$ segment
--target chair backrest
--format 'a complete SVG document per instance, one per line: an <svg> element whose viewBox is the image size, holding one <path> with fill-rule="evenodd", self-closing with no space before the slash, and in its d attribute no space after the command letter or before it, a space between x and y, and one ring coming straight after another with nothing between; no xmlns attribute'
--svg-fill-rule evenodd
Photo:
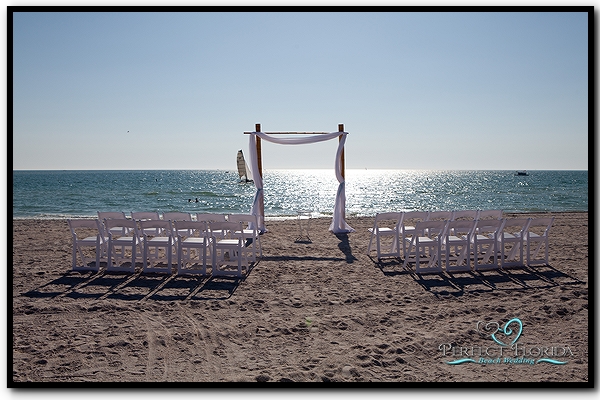
<svg viewBox="0 0 600 400"><path fill-rule="evenodd" d="M460 237L461 236L466 236L470 237L473 233L475 229L476 224L476 220L469 220L462 219L458 220L452 220L447 222L446 231L445 235L447 236L451 235Z"/></svg>
<svg viewBox="0 0 600 400"><path fill-rule="evenodd" d="M243 226L242 222L238 222L226 221L225 222L219 221L213 221L208 223L208 230L210 235L212 236L228 238L233 238L235 233L236 237L245 240L245 236L243 230ZM213 232L218 232L215 236Z"/></svg>
<svg viewBox="0 0 600 400"><path fill-rule="evenodd" d="M173 222L174 230L179 236L195 236L199 237L204 236L208 231L208 224L204 221L187 221L177 220Z"/></svg>
<svg viewBox="0 0 600 400"><path fill-rule="evenodd" d="M176 221L178 220L183 221L190 221L192 220L191 215L191 213L181 212L164 212L163 215L163 220L167 220Z"/></svg>
<svg viewBox="0 0 600 400"><path fill-rule="evenodd" d="M139 232L145 236L149 235L156 236L171 236L173 231L172 224L170 220L163 220L149 219L147 220L139 220L138 222L140 230Z"/></svg>
<svg viewBox="0 0 600 400"><path fill-rule="evenodd" d="M104 236L108 236L108 229L105 224L104 221L108 219L127 219L127 218L124 212L102 212L98 211L97 213L98 215L98 219L103 230L103 234ZM112 229L115 230L115 228Z"/></svg>
<svg viewBox="0 0 600 400"><path fill-rule="evenodd" d="M196 216L196 220L198 221L211 222L211 221L216 222L226 222L228 217L224 214L214 213L197 213Z"/></svg>
<svg viewBox="0 0 600 400"><path fill-rule="evenodd" d="M85 237L89 237L91 235L97 235L103 231L102 227L99 223L99 219L68 219L67 222L71 232L74 238L81 239ZM100 235L102 237L104 236Z"/></svg>
<svg viewBox="0 0 600 400"><path fill-rule="evenodd" d="M139 236L138 231L137 224L135 220L127 219L105 219L103 223L110 237L125 236Z"/></svg>
<svg viewBox="0 0 600 400"><path fill-rule="evenodd" d="M497 235L500 231L502 227L503 220L499 219L485 219L481 220L477 219L475 225L475 232L480 235L484 236Z"/></svg>
<svg viewBox="0 0 600 400"><path fill-rule="evenodd" d="M435 238L440 236L445 233L446 226L448 221L442 220L435 220L431 221L419 221L415 226L415 236L426 236L431 238Z"/></svg>
<svg viewBox="0 0 600 400"><path fill-rule="evenodd" d="M123 212L102 212L98 211L97 214L98 214L98 218L100 221L104 221L106 219L127 219L125 213Z"/></svg>
<svg viewBox="0 0 600 400"><path fill-rule="evenodd" d="M140 220L160 220L160 216L158 212L131 212L131 218L139 221Z"/></svg>
<svg viewBox="0 0 600 400"><path fill-rule="evenodd" d="M229 214L227 220L231 222L240 222L244 224L245 224L246 229L257 229L257 220L256 215L252 214Z"/></svg>
<svg viewBox="0 0 600 400"><path fill-rule="evenodd" d="M407 212L403 212L403 217L405 221L414 219L421 220L426 220L429 213L430 212L424 211L405 211Z"/></svg>
<svg viewBox="0 0 600 400"><path fill-rule="evenodd" d="M138 223L143 220L160 220L159 212L131 212L131 218L137 221ZM145 234L149 234L153 236L158 236L162 235L159 228L140 228L139 234L141 235Z"/></svg>
<svg viewBox="0 0 600 400"><path fill-rule="evenodd" d="M451 220L452 218L452 212L450 211L430 211L428 214L427 219L428 221L439 220Z"/></svg>
<svg viewBox="0 0 600 400"><path fill-rule="evenodd" d="M477 219L478 211L479 210L456 210L452 212L452 220L473 220Z"/></svg>
<svg viewBox="0 0 600 400"><path fill-rule="evenodd" d="M399 212L385 212L383 213L377 213L375 217L373 229L374 232L383 227L385 227L399 230L399 228L402 223L403 218L405 213Z"/></svg>
<svg viewBox="0 0 600 400"><path fill-rule="evenodd" d="M524 236L531 220L531 218L504 218L502 225L501 230L506 233L515 234L522 236Z"/></svg>
<svg viewBox="0 0 600 400"><path fill-rule="evenodd" d="M403 213L403 219L401 223L401 231L404 232L407 227L414 227L417 222L426 220L429 213L425 211L410 211Z"/></svg>
<svg viewBox="0 0 600 400"><path fill-rule="evenodd" d="M502 210L496 209L492 209L494 210L478 210L477 219L481 220L490 219L501 219L503 218L503 214Z"/></svg>
<svg viewBox="0 0 600 400"><path fill-rule="evenodd" d="M554 217L543 217L541 218L532 218L527 229L528 235L533 234L542 237L548 237L550 229L554 221Z"/></svg>

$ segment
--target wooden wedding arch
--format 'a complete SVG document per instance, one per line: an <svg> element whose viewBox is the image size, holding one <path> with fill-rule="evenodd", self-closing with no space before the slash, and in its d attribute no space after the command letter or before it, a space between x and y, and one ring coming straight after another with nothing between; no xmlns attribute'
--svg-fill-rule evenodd
<svg viewBox="0 0 600 400"><path fill-rule="evenodd" d="M338 167L341 178L338 175L338 180L340 184L336 198L336 206L339 210L334 210L334 220L330 226L330 230L335 233L353 232L355 230L346 224L345 219L345 150L344 146L347 133L344 130L344 124L338 124L338 155L336 159L336 175ZM333 135L333 132L262 132L261 128L261 124L255 124L255 132L243 132L251 136L250 144L251 158L254 151L254 156L257 160L251 160L251 169L256 182L256 174L258 174L258 181L262 185L263 172L262 163L262 140L260 136L283 135ZM253 212L257 217L260 231L264 233L264 198L262 195L262 187L258 187L253 206ZM276 143L283 143L280 141L273 141ZM292 143L295 144L303 144L301 143ZM306 143L311 143L307 140Z"/></svg>

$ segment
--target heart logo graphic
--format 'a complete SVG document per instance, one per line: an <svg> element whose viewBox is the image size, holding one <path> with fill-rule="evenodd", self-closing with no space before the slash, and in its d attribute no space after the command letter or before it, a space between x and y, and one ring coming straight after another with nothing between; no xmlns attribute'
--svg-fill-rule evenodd
<svg viewBox="0 0 600 400"><path fill-rule="evenodd" d="M508 347L512 345L517 341L521 334L523 329L523 325L520 319L514 318L507 322L503 328L499 328L497 332L493 333L491 336L494 341L502 346ZM513 338L508 344L498 339L496 335L498 332L505 337L505 340L509 340L509 336L513 335L513 329L509 328L512 323L514 328L515 329L519 328L516 334ZM516 324L516 327L513 325Z"/></svg>

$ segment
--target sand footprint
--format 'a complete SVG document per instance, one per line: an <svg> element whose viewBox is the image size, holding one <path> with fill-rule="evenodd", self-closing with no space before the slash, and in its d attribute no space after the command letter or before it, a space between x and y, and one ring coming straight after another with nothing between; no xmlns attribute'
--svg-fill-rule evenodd
<svg viewBox="0 0 600 400"><path fill-rule="evenodd" d="M147 359L147 374L150 379L167 381L169 376L168 361L168 355L170 350L166 339L169 333L167 329L161 323L150 318L145 318L147 329L148 361ZM159 335L162 331L163 335Z"/></svg>

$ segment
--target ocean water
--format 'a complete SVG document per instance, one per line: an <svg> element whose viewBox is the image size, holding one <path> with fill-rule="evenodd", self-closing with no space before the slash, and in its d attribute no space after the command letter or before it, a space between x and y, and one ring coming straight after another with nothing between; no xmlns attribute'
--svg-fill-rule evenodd
<svg viewBox="0 0 600 400"><path fill-rule="evenodd" d="M63 218L93 216L99 211L124 211L128 216L131 211L177 211L211 213L244 213L250 211L256 187L251 183L240 183L236 170L151 170L121 171L111 170L106 171L13 171L13 218ZM513 171L350 170L346 171L346 215L351 216L374 216L377 212L422 210L502 209L506 212L588 211L588 171L529 171L529 176L515 176ZM312 210L314 216L331 216L338 183L332 170L264 170L265 217L293 217L298 210Z"/></svg>

